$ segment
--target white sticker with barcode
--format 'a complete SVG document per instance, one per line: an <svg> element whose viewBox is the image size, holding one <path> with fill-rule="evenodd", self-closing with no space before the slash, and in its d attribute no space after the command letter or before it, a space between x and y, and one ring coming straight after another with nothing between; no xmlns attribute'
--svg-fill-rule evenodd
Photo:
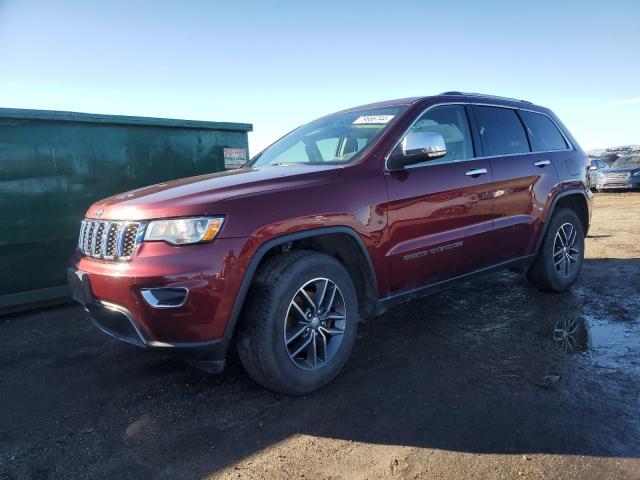
<svg viewBox="0 0 640 480"><path fill-rule="evenodd" d="M363 124L385 124L394 118L394 115L365 115L357 118L353 123L354 125Z"/></svg>

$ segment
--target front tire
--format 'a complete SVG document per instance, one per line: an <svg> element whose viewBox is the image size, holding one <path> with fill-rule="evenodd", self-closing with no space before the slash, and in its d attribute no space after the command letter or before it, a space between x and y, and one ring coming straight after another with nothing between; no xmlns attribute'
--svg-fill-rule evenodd
<svg viewBox="0 0 640 480"><path fill-rule="evenodd" d="M527 273L528 280L535 286L544 291L561 292L567 291L576 280L580 272L584 258L584 230L582 224L574 210L563 208L556 212L552 218L535 261Z"/></svg>
<svg viewBox="0 0 640 480"><path fill-rule="evenodd" d="M329 255L311 251L294 251L278 255L268 261L256 276L246 300L239 329L237 347L240 359L245 369L254 380L272 390L294 395L306 394L327 384L340 372L348 358L355 340L358 320L357 295L349 274L341 263Z"/></svg>

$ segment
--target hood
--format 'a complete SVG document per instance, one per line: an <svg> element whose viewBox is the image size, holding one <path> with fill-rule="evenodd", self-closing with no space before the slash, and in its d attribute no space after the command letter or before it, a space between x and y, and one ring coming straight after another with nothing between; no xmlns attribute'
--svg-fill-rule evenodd
<svg viewBox="0 0 640 480"><path fill-rule="evenodd" d="M332 179L341 174L342 169L334 166L318 166L314 165L304 166L290 165L286 166L268 166L256 168L244 168L165 182L119 194L94 203L86 213L86 217L110 220L144 220L157 218L202 215L216 203L230 198L273 190L290 188Z"/></svg>

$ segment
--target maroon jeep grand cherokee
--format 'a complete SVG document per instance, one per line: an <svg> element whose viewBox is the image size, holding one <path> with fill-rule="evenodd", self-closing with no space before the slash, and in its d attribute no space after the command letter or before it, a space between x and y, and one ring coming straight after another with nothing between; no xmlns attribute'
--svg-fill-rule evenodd
<svg viewBox="0 0 640 480"><path fill-rule="evenodd" d="M389 101L342 111L306 124L280 139L239 169L159 184L111 197L93 204L82 224L74 266L68 273L73 296L89 311L97 327L113 337L139 346L192 354L209 371L221 371L232 339L246 370L257 381L271 389L294 394L307 393L331 381L346 363L355 339L358 318L376 316L396 302L405 301L505 267L522 270L533 285L547 291L563 292L575 282L583 261L585 235L589 226L592 196L588 183L588 158L552 111L525 101L449 91L437 96Z"/></svg>

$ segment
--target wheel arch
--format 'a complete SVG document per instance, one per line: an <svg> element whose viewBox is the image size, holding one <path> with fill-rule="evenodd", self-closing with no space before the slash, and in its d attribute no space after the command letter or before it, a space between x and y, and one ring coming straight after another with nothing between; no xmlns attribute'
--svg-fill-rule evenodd
<svg viewBox="0 0 640 480"><path fill-rule="evenodd" d="M570 208L575 211L579 218L583 227L585 237L589 229L590 221L590 213L587 195L582 189L573 189L564 190L556 194L551 201L547 214L545 218L544 225L537 242L535 251L536 255L540 249L548 228L551 219L558 208Z"/></svg>
<svg viewBox="0 0 640 480"><path fill-rule="evenodd" d="M373 315L378 297L377 277L368 251L362 239L354 229L344 226L331 226L305 230L272 238L261 245L251 259L244 275L233 305L232 310L225 329L224 338L230 340L233 336L240 317L247 294L255 276L261 266L273 255L290 249L292 245L333 255L344 265L353 281L358 294L360 315L366 317ZM348 242L339 242L339 239L348 239Z"/></svg>

